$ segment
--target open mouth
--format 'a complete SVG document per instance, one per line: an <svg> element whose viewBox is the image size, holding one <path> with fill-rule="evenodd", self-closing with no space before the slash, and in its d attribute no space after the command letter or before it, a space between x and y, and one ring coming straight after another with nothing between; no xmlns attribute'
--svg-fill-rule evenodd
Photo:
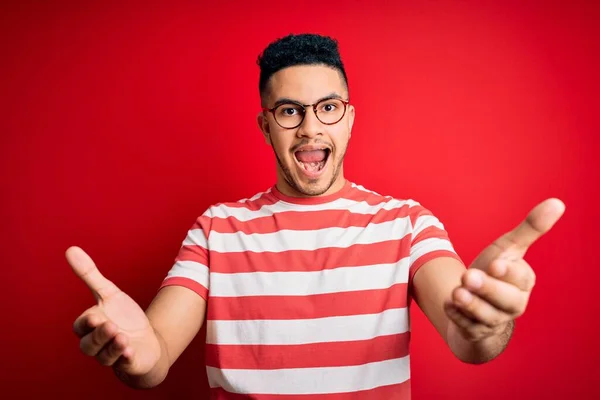
<svg viewBox="0 0 600 400"><path fill-rule="evenodd" d="M318 173L324 168L327 163L331 150L328 148L321 149L311 150L306 150L298 151L294 153L296 159L302 168L306 171L312 174Z"/></svg>

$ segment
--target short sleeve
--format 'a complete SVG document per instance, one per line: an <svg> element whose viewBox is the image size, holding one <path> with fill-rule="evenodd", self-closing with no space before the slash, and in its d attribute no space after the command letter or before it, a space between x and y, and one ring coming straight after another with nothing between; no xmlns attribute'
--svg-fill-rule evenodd
<svg viewBox="0 0 600 400"><path fill-rule="evenodd" d="M412 226L410 251L409 272L409 281L411 284L415 273L427 262L438 257L450 257L462 262L461 258L457 254L451 242L448 234L440 220L429 210L425 208L416 202L411 208L410 213L410 218Z"/></svg>
<svg viewBox="0 0 600 400"><path fill-rule="evenodd" d="M199 217L188 231L186 236L174 261L174 263L161 284L159 289L168 286L176 285L185 287L195 292L207 301L210 286L208 237L210 230L210 218L205 214Z"/></svg>

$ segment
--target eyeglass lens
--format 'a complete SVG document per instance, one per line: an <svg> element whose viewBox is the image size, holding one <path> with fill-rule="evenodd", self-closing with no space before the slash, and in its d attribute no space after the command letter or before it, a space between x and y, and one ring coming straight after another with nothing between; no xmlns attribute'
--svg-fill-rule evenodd
<svg viewBox="0 0 600 400"><path fill-rule="evenodd" d="M291 128L298 126L302 123L305 115L305 110L303 106L293 103L284 103L277 107L274 113L274 116L276 120L282 127ZM340 99L329 99L321 102L316 105L316 116L323 124L333 124L339 122L345 113L345 105Z"/></svg>

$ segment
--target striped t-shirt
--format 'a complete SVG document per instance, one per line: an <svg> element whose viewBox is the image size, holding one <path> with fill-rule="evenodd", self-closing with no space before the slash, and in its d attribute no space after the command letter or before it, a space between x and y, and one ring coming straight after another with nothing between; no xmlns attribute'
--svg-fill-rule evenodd
<svg viewBox="0 0 600 400"><path fill-rule="evenodd" d="M418 202L379 195L347 180L343 189L329 196L310 198L293 198L282 194L275 186L249 199L214 205L198 218L187 234L175 262L161 286L182 285L194 291L207 300L206 366L212 399L257 399L262 400L311 399L410 399L409 341L410 337L409 310L411 279L417 269L427 261L440 256L458 258L441 222Z"/></svg>

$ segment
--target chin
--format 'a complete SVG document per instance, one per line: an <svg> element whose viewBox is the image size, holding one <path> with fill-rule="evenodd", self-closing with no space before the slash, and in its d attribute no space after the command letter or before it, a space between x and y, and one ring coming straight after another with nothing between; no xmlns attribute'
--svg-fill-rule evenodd
<svg viewBox="0 0 600 400"><path fill-rule="evenodd" d="M300 181L296 186L296 190L303 194L307 196L318 196L322 195L327 192L333 183L333 179L317 179L306 182Z"/></svg>
<svg viewBox="0 0 600 400"><path fill-rule="evenodd" d="M337 166L335 160L335 153L330 146L326 145L301 146L303 147L293 149L289 157L284 158L285 163L282 163L283 160L277 157L280 166L285 180L290 188L302 196L319 196L324 194L334 185L337 175ZM304 151L311 152L313 157L307 161L305 156L298 154ZM319 158L315 153L321 151Z"/></svg>
<svg viewBox="0 0 600 400"><path fill-rule="evenodd" d="M299 173L297 172L288 177L291 181L292 188L301 194L307 196L319 196L325 194L335 183L337 174L332 162L326 169L319 171L320 173L318 177L310 177L303 173Z"/></svg>

